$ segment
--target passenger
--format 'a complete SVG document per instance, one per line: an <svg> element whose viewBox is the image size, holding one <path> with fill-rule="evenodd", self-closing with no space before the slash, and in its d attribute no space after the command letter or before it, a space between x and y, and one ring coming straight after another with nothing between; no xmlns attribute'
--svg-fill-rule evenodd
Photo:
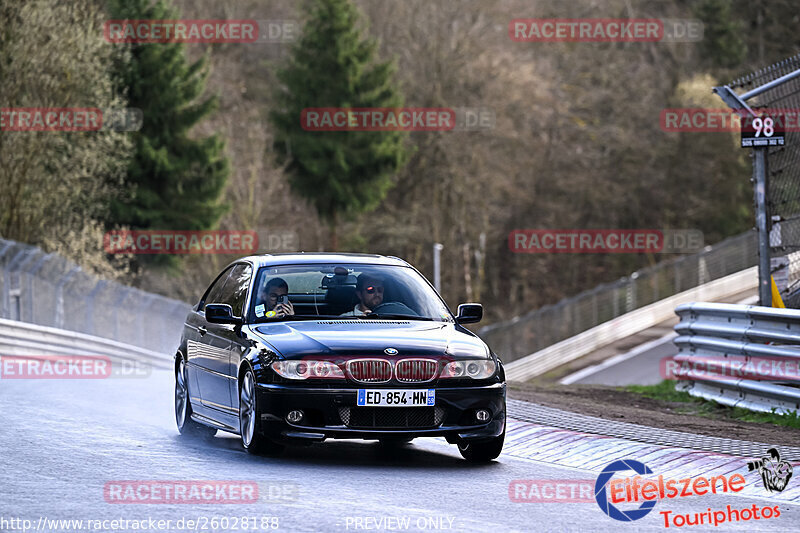
<svg viewBox="0 0 800 533"><path fill-rule="evenodd" d="M356 292L359 302L352 311L344 313L339 316L364 316L371 313L375 308L383 303L384 291L384 286L383 281L378 278L366 273L361 273L356 280Z"/></svg>
<svg viewBox="0 0 800 533"><path fill-rule="evenodd" d="M283 279L278 277L270 280L260 289L258 297L258 303L265 305L266 311L275 311L278 318L290 315L294 315L293 305L287 300L285 304L278 304L278 299L283 296L288 296L288 283ZM256 315L263 316L265 315L259 315L259 310L257 305L256 310Z"/></svg>

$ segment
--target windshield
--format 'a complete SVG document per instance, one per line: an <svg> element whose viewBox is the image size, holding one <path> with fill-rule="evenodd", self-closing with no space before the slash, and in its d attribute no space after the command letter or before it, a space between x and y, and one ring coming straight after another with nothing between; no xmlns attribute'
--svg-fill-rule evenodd
<svg viewBox="0 0 800 533"><path fill-rule="evenodd" d="M444 303L423 277L412 268L399 266L348 264L314 264L268 267L260 269L256 277L248 315L250 323L325 318L387 319L394 318L417 320L452 321L452 316Z"/></svg>

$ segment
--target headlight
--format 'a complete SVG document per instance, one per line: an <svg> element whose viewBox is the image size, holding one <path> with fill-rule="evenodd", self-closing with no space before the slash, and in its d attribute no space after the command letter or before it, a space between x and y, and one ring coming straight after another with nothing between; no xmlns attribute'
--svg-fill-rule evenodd
<svg viewBox="0 0 800 533"><path fill-rule="evenodd" d="M485 379L490 377L496 372L496 364L491 360L466 360L462 361L454 361L447 364L442 371L440 375L441 378L460 378L467 377L475 379Z"/></svg>
<svg viewBox="0 0 800 533"><path fill-rule="evenodd" d="M291 361L276 361L271 364L271 368L279 375L287 379L300 380L312 378L344 378L343 372L336 364L326 361L300 360L293 360Z"/></svg>

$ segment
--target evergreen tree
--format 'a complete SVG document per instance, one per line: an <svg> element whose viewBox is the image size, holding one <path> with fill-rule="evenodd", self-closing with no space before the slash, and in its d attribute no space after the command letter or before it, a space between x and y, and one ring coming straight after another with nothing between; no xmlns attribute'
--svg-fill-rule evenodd
<svg viewBox="0 0 800 533"><path fill-rule="evenodd" d="M704 28L703 39L699 44L705 60L715 67L730 68L738 68L744 60L747 52L747 47L743 38L744 32L743 26L731 10L731 0L704 0L695 8L696 16L702 20Z"/></svg>
<svg viewBox="0 0 800 533"><path fill-rule="evenodd" d="M304 27L303 36L294 48L290 63L277 74L284 87L277 96L278 110L271 112L270 117L276 129L274 149L286 162L290 185L293 191L313 204L322 220L330 226L330 250L337 249L337 225L341 218L374 209L386 195L392 184L392 178L407 160L404 145L405 134L396 131L382 132L331 132L305 131L301 126L301 112L307 108L330 107L358 108L369 107L394 108L402 106L402 95L393 87L394 61L375 63L377 45L374 40L362 38L359 27L359 12L349 0L315 0L312 15Z"/></svg>
<svg viewBox="0 0 800 533"><path fill-rule="evenodd" d="M131 197L125 201L117 201L112 204L109 225L121 225L136 229L206 230L215 227L227 207L219 201L229 174L229 163L224 154L224 143L217 135L201 138L190 138L190 129L217 108L217 97L203 97L208 70L206 56L190 64L185 57L185 46L180 43L132 44L130 63L118 65L118 76L121 86L126 89L130 107L142 109L143 125L140 131L133 133L135 153L127 173L127 183L131 188ZM110 0L110 11L113 19L179 19L178 14L163 0L158 0L151 6L151 0Z"/></svg>

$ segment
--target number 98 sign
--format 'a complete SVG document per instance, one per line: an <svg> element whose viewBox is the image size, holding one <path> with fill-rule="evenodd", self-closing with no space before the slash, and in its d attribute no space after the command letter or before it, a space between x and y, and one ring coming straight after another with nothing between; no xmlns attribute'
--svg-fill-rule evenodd
<svg viewBox="0 0 800 533"><path fill-rule="evenodd" d="M770 117L760 118L760 117L753 120L753 127L755 130L755 137L759 137L763 133L764 137L772 137L774 133L774 120Z"/></svg>
<svg viewBox="0 0 800 533"><path fill-rule="evenodd" d="M743 119L741 127L741 146L750 148L774 146L783 146L785 143L785 134L782 117L762 116L753 118L749 117Z"/></svg>

